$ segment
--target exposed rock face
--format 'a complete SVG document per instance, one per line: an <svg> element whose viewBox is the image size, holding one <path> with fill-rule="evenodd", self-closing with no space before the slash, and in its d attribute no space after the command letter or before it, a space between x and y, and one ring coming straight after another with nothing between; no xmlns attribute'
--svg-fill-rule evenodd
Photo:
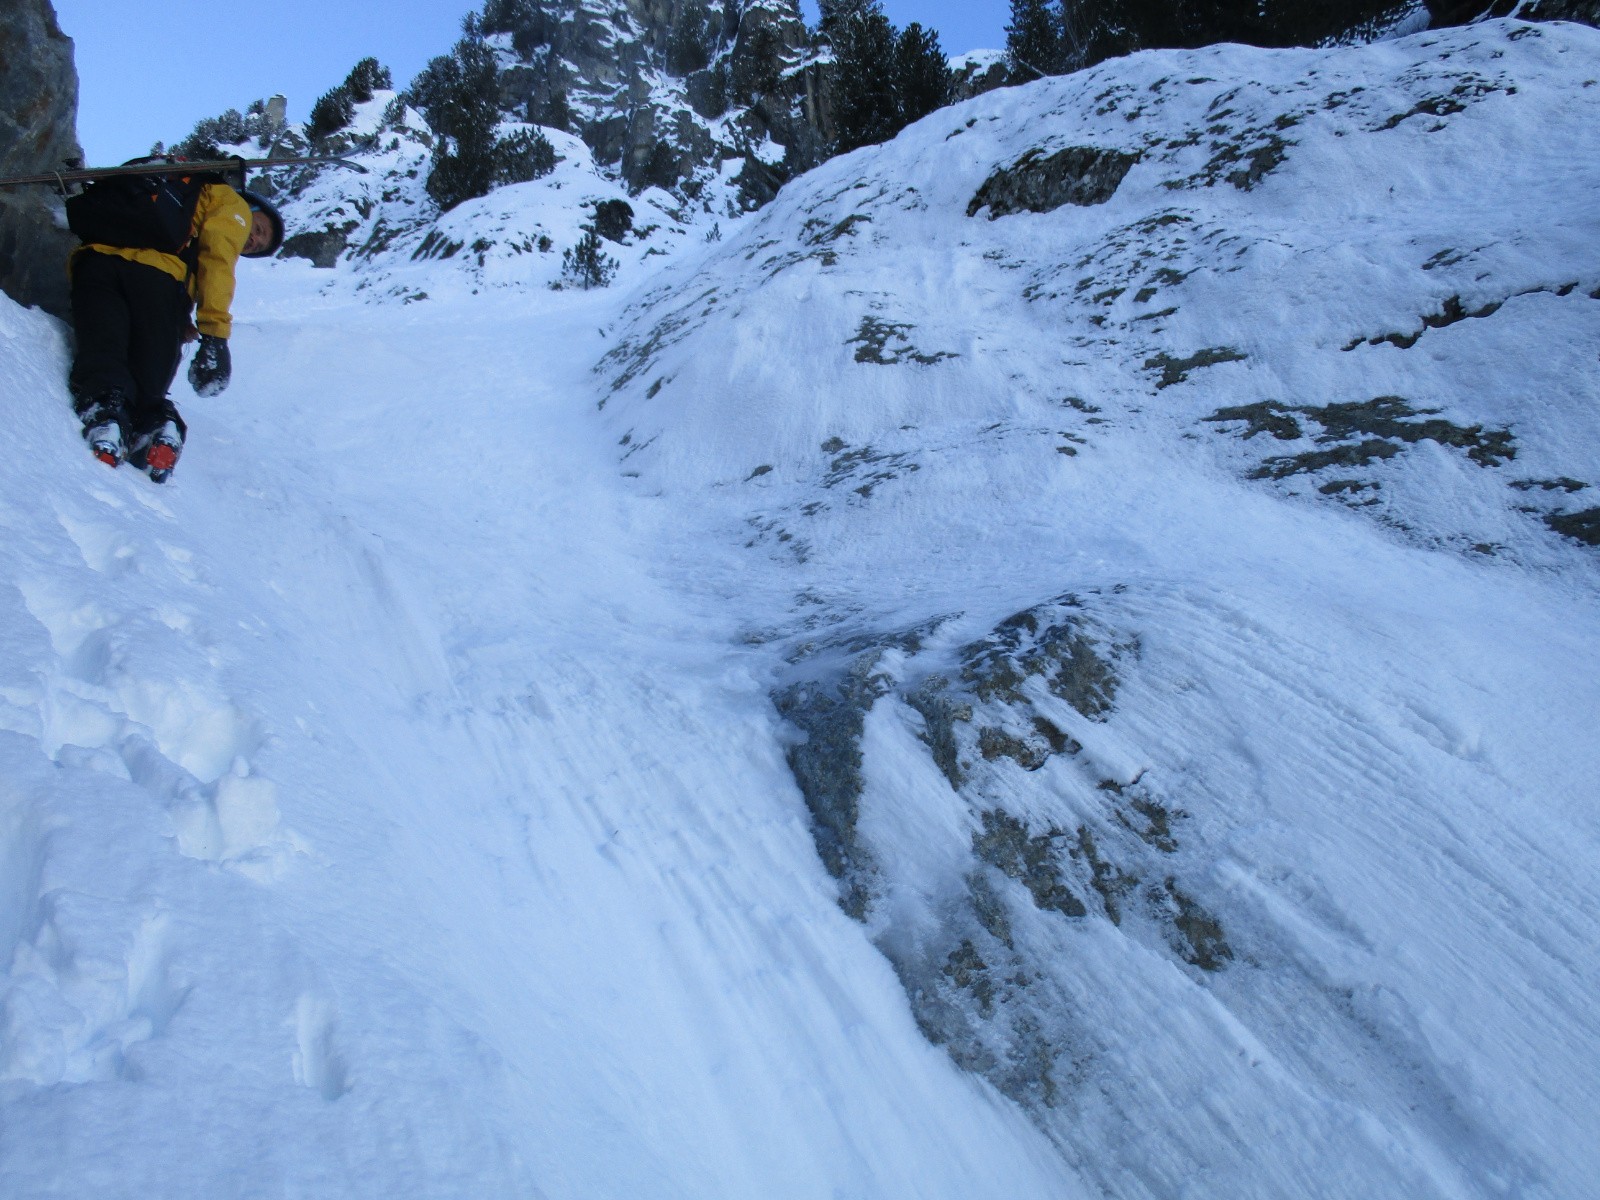
<svg viewBox="0 0 1600 1200"><path fill-rule="evenodd" d="M316 268L331 269L349 246L349 233L358 226L356 221L345 221L340 224L295 234L285 240L281 254L285 258L308 258Z"/></svg>
<svg viewBox="0 0 1600 1200"><path fill-rule="evenodd" d="M616 166L633 191L656 185L692 200L728 161L739 161L738 174L748 206L763 204L783 181L821 161L832 130L819 65L795 0L538 0L514 28L502 34L501 106L530 122L565 129L581 136L601 163Z"/></svg>
<svg viewBox="0 0 1600 1200"><path fill-rule="evenodd" d="M50 0L12 0L0 9L0 176L50 171L82 156L76 137L77 84L72 41L60 31ZM48 188L33 185L0 191L0 288L20 302L63 316L69 311L64 260L76 241L65 228L59 198Z"/></svg>
<svg viewBox="0 0 1600 1200"><path fill-rule="evenodd" d="M1066 204L1090 206L1107 202L1140 156L1115 150L1071 146L1047 156L1038 151L1031 151L1011 167L997 171L985 182L968 206L968 217L987 207L990 220L1021 211L1044 213Z"/></svg>
<svg viewBox="0 0 1600 1200"><path fill-rule="evenodd" d="M788 751L788 761L811 814L813 836L823 863L838 882L841 909L867 924L905 986L919 1027L957 1062L1036 1111L1061 1105L1063 1077L1089 1040L1061 985L1075 968L1060 956L1060 939L1089 929L1134 940L1151 952L1211 975L1228 969L1236 956L1220 918L1195 897L1186 879L1205 879L1205 852L1190 843L1189 817L1145 770L1114 767L1111 737L1122 673L1139 662L1138 638L1116 639L1096 613L1115 608L1114 597L1062 595L1010 616L977 640L952 649L939 635L947 617L914 629L854 637L844 645L818 647L795 665L800 678L772 696L779 712L806 736ZM867 724L891 725L915 732L898 745L927 759L947 783L918 793L919 840L954 830L931 876L908 871L882 791L869 785Z"/></svg>
<svg viewBox="0 0 1600 1200"><path fill-rule="evenodd" d="M1010 81L1010 68L1005 55L1002 51L984 50L961 55L951 60L952 80L952 102L960 102L1007 85Z"/></svg>
<svg viewBox="0 0 1600 1200"><path fill-rule="evenodd" d="M1433 26L1460 25L1484 18L1514 16L1524 20L1541 21L1565 20L1600 27L1600 0L1425 0Z"/></svg>
<svg viewBox="0 0 1600 1200"><path fill-rule="evenodd" d="M1516 11L1515 15L1530 20L1546 21L1565 20L1600 27L1600 0L1531 0Z"/></svg>

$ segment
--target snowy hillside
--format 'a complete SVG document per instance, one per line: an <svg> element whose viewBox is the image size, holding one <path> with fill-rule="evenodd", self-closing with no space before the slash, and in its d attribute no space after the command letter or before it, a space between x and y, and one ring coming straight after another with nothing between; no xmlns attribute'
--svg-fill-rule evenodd
<svg viewBox="0 0 1600 1200"><path fill-rule="evenodd" d="M633 313L601 371L620 461L647 493L712 514L749 549L708 579L780 659L773 700L809 740L789 753L843 903L891 958L928 1035L1026 1105L1096 1184L1113 1194L1172 1195L1198 1171L1226 1195L1475 1195L1493 1177L1529 1194L1582 1195L1597 1130L1594 981L1581 884L1594 865L1597 465L1600 442L1600 157L1593 153L1600 41L1590 29L1496 25L1339 52L1153 54L936 113L886 149L833 161L794 185L711 261L669 276ZM1523 914L1554 908L1573 941Z"/></svg>
<svg viewBox="0 0 1600 1200"><path fill-rule="evenodd" d="M720 234L720 222L705 209L687 207L671 194L655 187L631 196L579 138L561 131L507 120L500 129L504 138L533 133L549 142L555 163L548 173L523 184L499 187L443 213L426 191L434 136L422 115L398 102L394 91L378 91L330 145L307 144L298 125L285 138L292 152L328 151L340 154L348 165L282 168L266 173L266 186L281 207L291 233L283 257L304 259L326 272L316 280L322 293L348 296L352 291L375 303L411 303L497 290L573 286L565 258L591 228L606 232L601 252L624 287L652 268L654 260ZM219 148L222 154L258 155L263 146L253 139ZM614 230L596 217L605 205L627 214ZM728 182L704 193L726 203L735 186Z"/></svg>
<svg viewBox="0 0 1600 1200"><path fill-rule="evenodd" d="M624 204L632 215L626 231L606 241L602 253L619 268L623 285L640 275L639 265L680 249L687 240L701 241L718 222L702 213L688 213L672 195L654 187L632 197L602 170L580 139L553 129L540 130L556 152L556 166L547 176L517 186L501 187L442 214L426 193L430 137L420 116L408 108L396 126L377 129L375 147L349 155L365 174L338 167L277 174L289 194L283 209L292 229L314 231L316 252L304 254L322 269L342 261L347 269L318 280L324 292L346 294L352 289L379 303L413 303L492 290L563 285L564 255L579 243L601 204ZM362 109L375 123L393 95L382 93ZM534 126L508 126L508 134Z"/></svg>
<svg viewBox="0 0 1600 1200"><path fill-rule="evenodd" d="M589 227L615 245L609 254L622 266L676 251L692 224L703 237L771 198L785 180L820 161L833 134L815 47L794 0L730 0L725 4L646 5L618 0L493 0L472 16L459 43L398 94L370 83L390 80L376 60L358 65L343 89L361 80L363 104L349 91L350 120L337 126L296 125L285 133L256 129L258 145L218 148L250 155L274 142L301 151L346 155L371 173L357 178L344 169L271 171L268 185L287 205L295 230L285 251L326 268L340 261L365 271L362 287L381 299L417 300L402 262L454 261L444 282L472 290L557 279L566 253ZM541 186L480 196L483 187L439 190L437 151L462 162L458 109L485 106L499 121L478 135L493 147L495 181L539 179ZM597 218L599 204L633 209L628 222ZM244 131L250 121L235 114L226 127ZM226 123L220 118L196 128L219 131Z"/></svg>
<svg viewBox="0 0 1600 1200"><path fill-rule="evenodd" d="M329 272L291 260L243 269L231 391L210 401L177 389L192 435L170 485L94 463L78 441L65 396L66 334L45 316L0 304L0 401L16 442L0 493L0 1196L499 1197L1585 1197L1600 1167L1600 916L1590 892L1600 852L1600 550L1600 31L1499 22L1357 49L1151 53L940 110L890 144L827 162L714 240L686 220L630 245L615 289L551 291L550 255L506 250L534 230L571 232L601 186L577 143L556 173L454 209L450 258L421 254L422 225ZM419 153L397 138L383 171L295 201L349 211L362 244L415 193Z"/></svg>

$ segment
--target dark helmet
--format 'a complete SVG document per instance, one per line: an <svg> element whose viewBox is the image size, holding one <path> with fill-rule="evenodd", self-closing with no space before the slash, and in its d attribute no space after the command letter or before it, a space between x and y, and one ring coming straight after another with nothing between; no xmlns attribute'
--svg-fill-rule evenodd
<svg viewBox="0 0 1600 1200"><path fill-rule="evenodd" d="M281 215L267 199L258 193L250 190L243 190L240 194L246 201L253 212L259 212L267 215L272 227L272 237L268 246L247 256L259 258L272 256L281 248L285 237L285 226Z"/></svg>

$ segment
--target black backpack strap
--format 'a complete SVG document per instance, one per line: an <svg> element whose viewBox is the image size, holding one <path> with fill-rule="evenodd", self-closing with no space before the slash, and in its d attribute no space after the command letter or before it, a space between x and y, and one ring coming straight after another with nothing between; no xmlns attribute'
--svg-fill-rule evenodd
<svg viewBox="0 0 1600 1200"><path fill-rule="evenodd" d="M200 173L193 177L193 202L189 209L190 235L188 240L177 255L184 263L187 271L186 282L192 284L199 274L200 237L195 221L205 189L214 181L223 182L223 176L207 173Z"/></svg>
<svg viewBox="0 0 1600 1200"><path fill-rule="evenodd" d="M198 275L199 249L199 236L192 236L189 242L183 249L178 256L185 265L187 273L186 282L192 283Z"/></svg>

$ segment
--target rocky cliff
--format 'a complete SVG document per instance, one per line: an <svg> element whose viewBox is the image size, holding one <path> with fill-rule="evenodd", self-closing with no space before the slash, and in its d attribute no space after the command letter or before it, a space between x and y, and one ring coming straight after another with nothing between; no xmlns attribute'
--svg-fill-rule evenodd
<svg viewBox="0 0 1600 1200"><path fill-rule="evenodd" d="M528 0L487 9L485 25L502 53L501 102L504 111L533 123L581 135L600 163L618 170L632 191L658 186L692 201L728 167L737 173L745 203L753 207L768 200L782 181L822 161L831 126L818 57L795 0Z"/></svg>
<svg viewBox="0 0 1600 1200"><path fill-rule="evenodd" d="M556 165L555 174L533 171L542 189L564 190L572 220L552 223L548 209L530 193L441 206L424 185L436 168L441 131L430 125L427 73L400 95L385 91L354 110L348 126L310 142L299 126L285 133L279 147L358 156L372 173L280 172L259 181L282 198L294 234L284 252L326 268L348 259L380 295L415 296L419 287L390 277L413 274L403 263L450 262L477 286L547 277L591 225L607 241L654 257L694 227L696 236L719 237L718 222L768 203L786 181L821 163L831 152L830 57L802 20L796 0L492 0L469 20L466 38L451 54L488 55L501 146L523 137L546 140ZM637 212L637 220L608 232L597 219L600 204ZM498 213L487 228L479 208ZM246 134L249 117L234 122ZM436 295L438 279L422 290Z"/></svg>
<svg viewBox="0 0 1600 1200"><path fill-rule="evenodd" d="M1569 21L1600 27L1600 0L1425 0L1433 27L1467 24L1480 19L1512 16L1531 21Z"/></svg>
<svg viewBox="0 0 1600 1200"><path fill-rule="evenodd" d="M50 0L17 0L0 9L0 177L51 170L82 156L76 137L77 83L72 41L60 29ZM61 316L67 313L67 290L63 262L74 241L60 220L60 201L49 190L34 186L0 190L0 288L23 304L37 306Z"/></svg>

